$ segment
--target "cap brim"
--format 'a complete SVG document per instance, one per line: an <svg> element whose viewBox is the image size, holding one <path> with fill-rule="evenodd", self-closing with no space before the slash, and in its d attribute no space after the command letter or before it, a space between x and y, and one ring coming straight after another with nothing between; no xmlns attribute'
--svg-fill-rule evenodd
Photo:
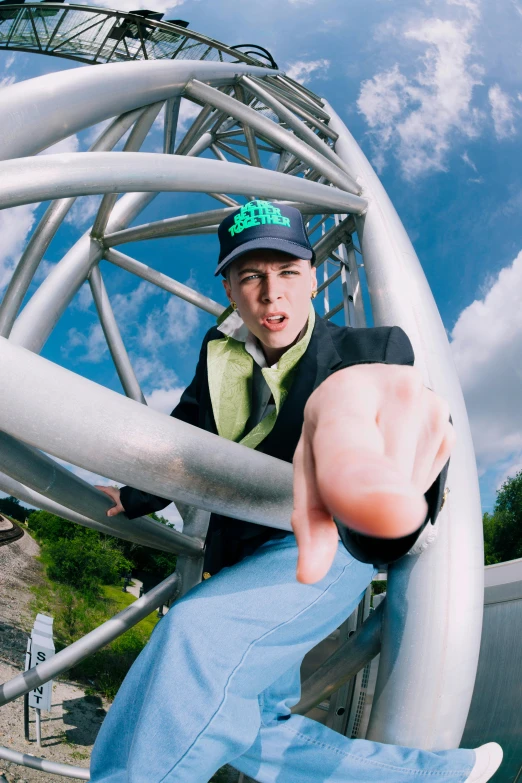
<svg viewBox="0 0 522 783"><path fill-rule="evenodd" d="M276 250L296 258L307 260L312 260L314 256L313 250L304 247L300 244L279 238L264 237L248 241L236 248L221 261L219 263L214 274L216 276L221 273L230 263L251 250L258 249Z"/></svg>

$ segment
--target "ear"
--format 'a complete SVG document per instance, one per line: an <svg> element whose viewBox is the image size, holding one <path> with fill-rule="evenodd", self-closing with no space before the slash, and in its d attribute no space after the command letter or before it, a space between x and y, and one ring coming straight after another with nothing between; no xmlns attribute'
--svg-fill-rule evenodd
<svg viewBox="0 0 522 783"><path fill-rule="evenodd" d="M222 281L227 297L230 302L232 302L232 296L231 287L229 282L227 279L223 279Z"/></svg>
<svg viewBox="0 0 522 783"><path fill-rule="evenodd" d="M317 288L317 272L316 268L312 265L310 272L311 270L311 291L315 291Z"/></svg>

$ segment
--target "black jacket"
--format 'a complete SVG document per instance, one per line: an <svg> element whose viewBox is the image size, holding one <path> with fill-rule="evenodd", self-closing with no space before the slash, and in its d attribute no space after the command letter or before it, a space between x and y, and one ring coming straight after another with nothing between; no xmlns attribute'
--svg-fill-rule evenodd
<svg viewBox="0 0 522 783"><path fill-rule="evenodd" d="M412 346L404 331L397 327L350 328L340 327L317 317L308 348L298 364L292 386L271 432L258 446L256 450L291 463L301 434L306 402L314 390L334 372L357 364L374 363L413 365L414 357ZM214 575L224 566L233 565L269 539L288 535L286 531L212 514L206 540L204 570ZM426 494L428 514L420 529L407 537L392 540L372 538L348 530L344 525L338 524L339 532L344 545L357 559L380 566L398 559L410 549L429 520L434 523L441 506L447 469L447 464L441 474ZM171 416L213 433L217 434L210 396L207 371L207 345L209 341L223 338L222 333L214 326L207 333L204 339L194 379L182 395ZM121 501L129 520L162 509L172 501L129 487L122 487Z"/></svg>

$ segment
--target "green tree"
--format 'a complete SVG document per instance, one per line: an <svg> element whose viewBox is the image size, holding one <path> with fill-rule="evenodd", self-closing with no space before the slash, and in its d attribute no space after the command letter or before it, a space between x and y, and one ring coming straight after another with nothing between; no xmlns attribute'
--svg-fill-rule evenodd
<svg viewBox="0 0 522 783"><path fill-rule="evenodd" d="M509 477L498 491L493 514L484 514L483 522L484 526L485 554L486 565L498 562L503 562L522 557L522 470L513 477Z"/></svg>
<svg viewBox="0 0 522 783"><path fill-rule="evenodd" d="M0 513L3 513L21 522L26 522L27 517L34 511L22 505L18 499L12 496L4 498L0 498Z"/></svg>
<svg viewBox="0 0 522 783"><path fill-rule="evenodd" d="M95 539L94 537L89 540L85 537L69 539L60 539L48 544L46 548L45 559L47 563L47 574L50 579L75 587L82 591L96 590L99 586L119 583L122 575L132 569L132 563L124 557L121 551L111 546L108 542Z"/></svg>

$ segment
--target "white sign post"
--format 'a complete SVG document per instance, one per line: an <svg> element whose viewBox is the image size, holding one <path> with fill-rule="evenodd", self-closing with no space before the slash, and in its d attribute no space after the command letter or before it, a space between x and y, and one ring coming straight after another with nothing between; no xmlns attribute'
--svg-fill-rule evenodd
<svg viewBox="0 0 522 783"><path fill-rule="evenodd" d="M55 649L52 634L53 618L38 614L33 627L31 635L28 641L25 666L27 670L44 662L55 654ZM41 747L41 711L51 712L52 689L53 683L50 681L32 690L28 695L28 705L36 710L36 722L37 746Z"/></svg>

